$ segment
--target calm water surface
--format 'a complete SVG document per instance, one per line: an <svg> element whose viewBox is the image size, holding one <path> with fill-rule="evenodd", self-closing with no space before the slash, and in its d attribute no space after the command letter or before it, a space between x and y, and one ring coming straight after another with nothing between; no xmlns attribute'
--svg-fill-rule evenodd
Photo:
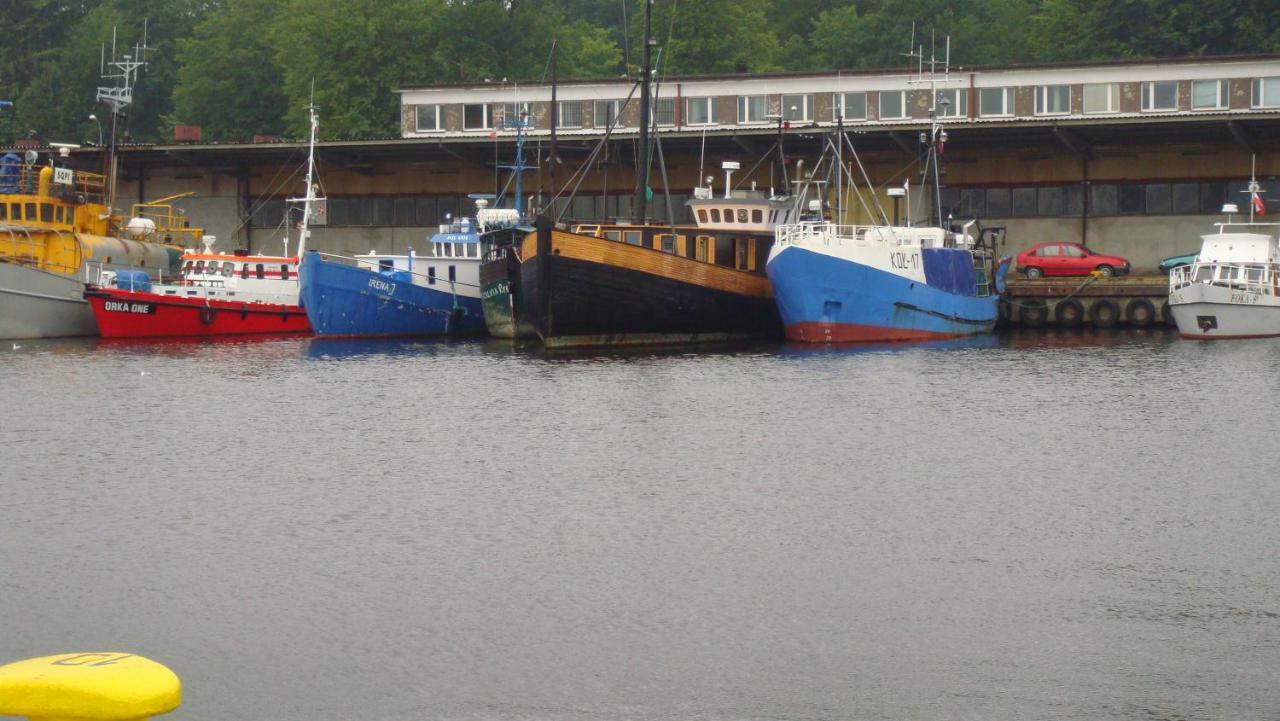
<svg viewBox="0 0 1280 721"><path fill-rule="evenodd" d="M1280 341L1198 344L1160 333L1004 336L966 344L842 349L772 346L717 350L554 355L501 343L361 343L303 339L221 343L4 342L0 363L0 660L82 650L131 650L168 664L184 679L184 707L167 718L195 721L302 719L616 720L949 719L1280 719Z"/></svg>

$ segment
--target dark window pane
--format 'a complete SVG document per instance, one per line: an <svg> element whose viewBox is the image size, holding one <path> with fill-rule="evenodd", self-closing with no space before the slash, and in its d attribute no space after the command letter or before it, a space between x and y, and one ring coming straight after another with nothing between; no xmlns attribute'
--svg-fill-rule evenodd
<svg viewBox="0 0 1280 721"><path fill-rule="evenodd" d="M437 203L435 197L421 197L416 199L415 204L415 220L417 225L422 226L431 226L438 225Z"/></svg>
<svg viewBox="0 0 1280 721"><path fill-rule="evenodd" d="M398 198L394 200L395 207L394 218L394 225L403 227L415 225L415 198Z"/></svg>
<svg viewBox="0 0 1280 721"><path fill-rule="evenodd" d="M1193 214L1198 212L1199 206L1199 186L1194 183L1182 183L1172 185L1171 212L1177 214Z"/></svg>
<svg viewBox="0 0 1280 721"><path fill-rule="evenodd" d="M1064 189L1061 187L1047 187L1038 189L1038 215L1054 217L1064 215Z"/></svg>
<svg viewBox="0 0 1280 721"><path fill-rule="evenodd" d="M1144 185L1124 184L1118 187L1118 209L1120 214L1139 214L1144 212Z"/></svg>
<svg viewBox="0 0 1280 721"><path fill-rule="evenodd" d="M966 189L961 192L961 212L964 217L982 217L986 214L985 191L982 189Z"/></svg>
<svg viewBox="0 0 1280 721"><path fill-rule="evenodd" d="M960 190L952 188L942 188L940 199L944 216L959 217L962 215L960 211Z"/></svg>
<svg viewBox="0 0 1280 721"><path fill-rule="evenodd" d="M1064 201L1063 214L1067 216L1078 216L1083 214L1083 205L1084 193L1082 185L1070 185L1064 187Z"/></svg>
<svg viewBox="0 0 1280 721"><path fill-rule="evenodd" d="M1117 185L1091 185L1089 201L1090 215L1117 215L1118 204L1117 195L1118 197Z"/></svg>
<svg viewBox="0 0 1280 721"><path fill-rule="evenodd" d="M1013 199L1013 216L1022 217L1034 216L1036 213L1036 202L1037 192L1035 188L1015 188L1012 193Z"/></svg>
<svg viewBox="0 0 1280 721"><path fill-rule="evenodd" d="M986 197L987 217L996 218L1003 218L1010 217L1010 194L1008 189L999 188L986 190Z"/></svg>
<svg viewBox="0 0 1280 721"><path fill-rule="evenodd" d="M349 207L349 202L347 198L338 198L330 197L327 201L328 224L332 226L344 226L350 224Z"/></svg>
<svg viewBox="0 0 1280 721"><path fill-rule="evenodd" d="M1200 212L1206 214L1216 214L1220 212L1223 204L1226 202L1226 185L1223 183L1202 183L1200 186Z"/></svg>
<svg viewBox="0 0 1280 721"><path fill-rule="evenodd" d="M444 224L457 217L460 203L459 198L451 196L447 196L438 198L438 224Z"/></svg>
<svg viewBox="0 0 1280 721"><path fill-rule="evenodd" d="M351 198L348 200L349 220L349 225L358 226L366 226L370 225L371 217L371 201L367 198Z"/></svg>
<svg viewBox="0 0 1280 721"><path fill-rule="evenodd" d="M1171 210L1171 186L1168 184L1150 184L1146 186L1145 201L1146 213L1151 214L1168 214Z"/></svg>

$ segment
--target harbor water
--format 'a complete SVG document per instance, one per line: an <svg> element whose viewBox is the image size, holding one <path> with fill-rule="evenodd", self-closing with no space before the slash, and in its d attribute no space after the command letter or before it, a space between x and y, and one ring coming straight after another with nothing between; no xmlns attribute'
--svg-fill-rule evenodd
<svg viewBox="0 0 1280 721"><path fill-rule="evenodd" d="M22 341L0 347L0 661L71 651L129 651L166 663L183 679L184 705L168 717L190 721L447 719L485 721L882 719L907 720L1278 719L1280 706L1280 340L1197 343L1157 332L1012 334L945 344L829 348L789 345L562 354L499 342L269 340L206 342Z"/></svg>

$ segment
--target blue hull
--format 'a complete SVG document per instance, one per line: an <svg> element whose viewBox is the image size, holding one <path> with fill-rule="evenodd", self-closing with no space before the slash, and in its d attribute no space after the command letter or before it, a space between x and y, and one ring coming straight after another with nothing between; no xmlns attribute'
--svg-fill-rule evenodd
<svg viewBox="0 0 1280 721"><path fill-rule="evenodd" d="M868 266L791 246L780 251L766 266L787 337L794 341L818 342L932 340L992 332L998 316L998 295L982 297L933 287L933 275L928 285ZM966 251L938 250L924 253L964 253L951 259L946 256L926 257L926 268L936 267L948 276L937 284L954 288L965 287L963 263L968 263L968 288L972 288L972 259Z"/></svg>
<svg viewBox="0 0 1280 721"><path fill-rule="evenodd" d="M484 334L485 328L481 300L413 284L402 274L394 276L322 259L318 252L306 252L300 267L301 300L316 335L331 337L379 337Z"/></svg>

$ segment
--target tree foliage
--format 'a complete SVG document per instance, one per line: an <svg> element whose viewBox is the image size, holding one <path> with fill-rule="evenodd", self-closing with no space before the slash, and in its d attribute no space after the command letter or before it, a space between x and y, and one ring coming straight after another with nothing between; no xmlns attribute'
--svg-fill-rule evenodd
<svg viewBox="0 0 1280 721"><path fill-rule="evenodd" d="M96 141L98 128L88 117L93 112L110 133L110 112L95 101L101 51L117 35L120 52L140 41L146 20L149 64L135 90L135 102L120 118L119 134L141 141L165 140L176 123L200 125L209 140L243 140L258 134L304 136L308 103L319 105L325 138L368 138L396 136L399 123L398 87L427 83L543 80L553 42L557 43L560 78L635 75L641 63L643 0L121 0L8 0L0 3L0 25L6 28L6 42L0 45L0 99L14 101L12 108L0 107L0 144L33 133L44 140ZM1280 17L1273 0L752 0L653 0L653 34L663 73L686 74L905 67L913 28L916 46L942 54L949 36L954 66L1280 52Z"/></svg>

